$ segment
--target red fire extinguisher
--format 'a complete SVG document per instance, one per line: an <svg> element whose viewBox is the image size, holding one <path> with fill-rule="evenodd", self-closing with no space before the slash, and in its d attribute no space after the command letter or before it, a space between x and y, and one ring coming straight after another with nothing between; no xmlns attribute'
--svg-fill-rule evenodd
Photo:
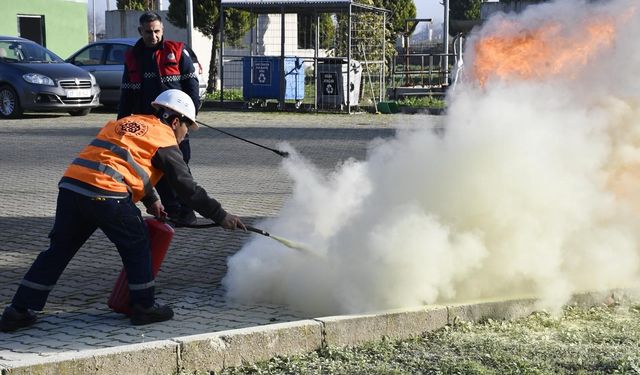
<svg viewBox="0 0 640 375"><path fill-rule="evenodd" d="M152 273L155 278L168 250L171 241L174 234L174 229L167 224L152 218L144 219L149 233L152 267ZM123 267L115 284L108 301L108 306L115 312L131 315L131 308L129 305L129 293L128 282L125 270Z"/></svg>

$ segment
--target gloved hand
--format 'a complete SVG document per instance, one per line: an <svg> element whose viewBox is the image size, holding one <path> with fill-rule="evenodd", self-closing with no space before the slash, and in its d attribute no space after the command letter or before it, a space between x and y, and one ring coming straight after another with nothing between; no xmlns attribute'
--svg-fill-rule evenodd
<svg viewBox="0 0 640 375"><path fill-rule="evenodd" d="M161 221L162 221L166 220L167 216L167 214L160 200L156 200L151 206L147 207L147 208L146 212Z"/></svg>
<svg viewBox="0 0 640 375"><path fill-rule="evenodd" d="M228 212L223 221L219 223L224 229L227 229L234 230L238 228L245 230L247 229L238 216L229 213Z"/></svg>

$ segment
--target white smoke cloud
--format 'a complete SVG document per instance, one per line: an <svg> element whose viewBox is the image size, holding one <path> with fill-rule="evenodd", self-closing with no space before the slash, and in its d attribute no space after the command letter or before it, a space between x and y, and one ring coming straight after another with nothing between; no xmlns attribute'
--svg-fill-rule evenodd
<svg viewBox="0 0 640 375"><path fill-rule="evenodd" d="M229 297L240 301L282 303L313 314L352 313L441 302L529 294L539 296L545 304L557 307L575 292L639 285L640 266L640 46L632 38L640 32L640 15L633 0L598 2L559 1L529 8L525 13L491 21L470 40L497 33L498 25L505 18L518 21L518 34L552 20L568 30L557 35L575 33L587 20L610 19L616 27L613 41L586 60L571 61L569 70L536 79L494 79L482 86L472 82L458 87L450 97L444 134L436 135L427 123L412 131L401 126L395 139L375 142L366 161L346 160L329 175L324 175L294 150L283 165L295 183L292 196L285 204L279 217L260 224L268 230L306 244L316 255L290 249L263 237L256 237L229 261L229 272L223 281ZM471 52L466 66L474 66Z"/></svg>

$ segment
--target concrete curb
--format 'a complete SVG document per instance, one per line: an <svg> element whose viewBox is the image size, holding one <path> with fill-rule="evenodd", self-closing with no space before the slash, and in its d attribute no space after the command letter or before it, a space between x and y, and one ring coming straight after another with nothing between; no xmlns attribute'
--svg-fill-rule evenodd
<svg viewBox="0 0 640 375"><path fill-rule="evenodd" d="M406 338L439 329L445 326L448 320L448 314L447 307L441 306L431 306L422 308L388 311L376 314L360 315L336 316L315 319L323 324L324 330L323 346L331 347L350 346L355 346L374 341L379 341L386 337L394 339Z"/></svg>
<svg viewBox="0 0 640 375"><path fill-rule="evenodd" d="M442 328L457 321L508 320L526 316L536 310L537 300L533 298L518 299L446 305L397 310L361 315L335 316L196 335L146 343L57 355L2 369L2 375L26 374L113 374L117 373L136 374L175 374L181 371L219 371L223 368L255 363L277 356L289 356L307 353L325 347L336 347L357 345L381 340L385 338L404 339ZM627 295L637 296L637 290L617 290L612 292L581 293L574 296L568 304L591 306L603 303L611 303Z"/></svg>
<svg viewBox="0 0 640 375"><path fill-rule="evenodd" d="M209 371L218 371L226 367L231 367L266 360L276 356L289 356L311 352L322 347L322 324L312 320L304 320L299 322L284 323L206 334L185 337L176 339L180 346L178 361L178 369L190 371L207 369Z"/></svg>
<svg viewBox="0 0 640 375"><path fill-rule="evenodd" d="M51 375L66 374L169 374L176 373L176 358L179 346L176 342L169 340L161 340L147 343L137 344L101 349L65 353L32 361L27 361L15 367L3 370L2 374L20 375L25 374Z"/></svg>

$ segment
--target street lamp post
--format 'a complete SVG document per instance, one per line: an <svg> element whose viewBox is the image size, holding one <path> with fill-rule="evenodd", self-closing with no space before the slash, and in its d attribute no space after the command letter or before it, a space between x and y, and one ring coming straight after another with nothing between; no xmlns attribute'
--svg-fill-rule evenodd
<svg viewBox="0 0 640 375"><path fill-rule="evenodd" d="M193 5L192 0L188 0L186 1L187 7L187 45L191 48L193 48L192 44L193 40Z"/></svg>
<svg viewBox="0 0 640 375"><path fill-rule="evenodd" d="M444 0L444 15L443 36L444 58L443 68L445 81L445 84L448 84L449 76L448 68L449 40L449 33L448 35L449 27L449 0Z"/></svg>
<svg viewBox="0 0 640 375"><path fill-rule="evenodd" d="M95 0L92 0L92 41L96 42L96 18L95 13L96 15L95 6Z"/></svg>

